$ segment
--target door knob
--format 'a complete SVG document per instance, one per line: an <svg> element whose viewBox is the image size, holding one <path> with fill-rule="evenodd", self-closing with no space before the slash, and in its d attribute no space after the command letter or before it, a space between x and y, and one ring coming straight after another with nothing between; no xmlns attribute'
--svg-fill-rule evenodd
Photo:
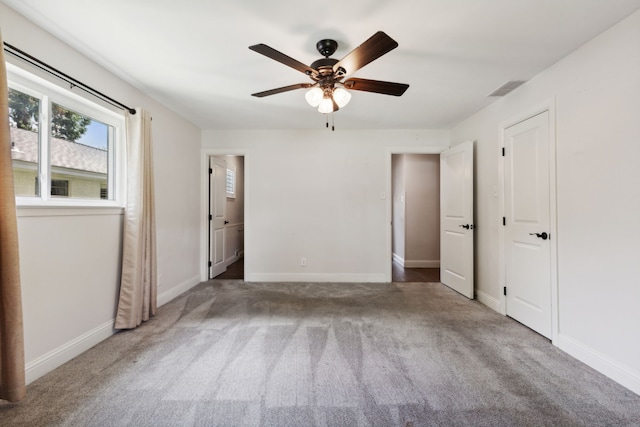
<svg viewBox="0 0 640 427"><path fill-rule="evenodd" d="M465 224L463 225L458 225L461 227L467 229L467 230L475 228L474 227L474 226L469 224Z"/></svg>
<svg viewBox="0 0 640 427"><path fill-rule="evenodd" d="M224 223L225 225L229 223L229 221L225 220Z"/></svg>
<svg viewBox="0 0 640 427"><path fill-rule="evenodd" d="M528 233L531 235L535 235L537 237L542 239L543 240L547 240L549 236L546 232L541 232L543 233Z"/></svg>

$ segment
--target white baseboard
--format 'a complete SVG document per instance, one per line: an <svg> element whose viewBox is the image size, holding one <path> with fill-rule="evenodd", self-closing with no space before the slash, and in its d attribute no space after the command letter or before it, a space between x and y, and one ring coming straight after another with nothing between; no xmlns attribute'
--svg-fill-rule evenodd
<svg viewBox="0 0 640 427"><path fill-rule="evenodd" d="M25 367L26 383L28 384L57 368L77 356L111 336L115 333L114 327L115 318L91 330L61 346L27 363Z"/></svg>
<svg viewBox="0 0 640 427"><path fill-rule="evenodd" d="M232 264L244 257L244 251L240 251L238 255L237 256L235 255L228 258L227 258L225 262L227 267Z"/></svg>
<svg viewBox="0 0 640 427"><path fill-rule="evenodd" d="M440 268L440 260L407 260L401 257L395 253L393 253L392 258L393 262L398 264L404 268Z"/></svg>
<svg viewBox="0 0 640 427"><path fill-rule="evenodd" d="M554 343L556 346L570 355L615 381L637 394L640 395L640 372L634 370L617 362L574 339L560 334Z"/></svg>
<svg viewBox="0 0 640 427"><path fill-rule="evenodd" d="M501 314L501 307L500 300L493 297L481 291L476 290L476 299L481 303L485 305L495 311Z"/></svg>
<svg viewBox="0 0 640 427"><path fill-rule="evenodd" d="M387 283L386 277L384 273L378 274L340 274L310 273L306 274L294 273L255 273L251 274L245 274L245 282L319 282L323 283L328 282L344 282Z"/></svg>
<svg viewBox="0 0 640 427"><path fill-rule="evenodd" d="M406 260L405 258L404 263L404 267L407 268L440 268L440 260Z"/></svg>
<svg viewBox="0 0 640 427"><path fill-rule="evenodd" d="M158 307L162 306L195 286L200 283L200 279L199 274L165 291L158 295L157 303Z"/></svg>
<svg viewBox="0 0 640 427"><path fill-rule="evenodd" d="M28 384L32 382L55 369L113 335L115 332L114 328L115 318L89 331L29 362L25 366L26 383ZM198 275L164 292L158 296L158 306L163 305L200 283Z"/></svg>

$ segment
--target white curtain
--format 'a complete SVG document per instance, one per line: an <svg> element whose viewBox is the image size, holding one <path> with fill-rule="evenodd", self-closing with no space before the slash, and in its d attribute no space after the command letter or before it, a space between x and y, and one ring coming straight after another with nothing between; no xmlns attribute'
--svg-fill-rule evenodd
<svg viewBox="0 0 640 427"><path fill-rule="evenodd" d="M147 111L137 108L135 114L126 113L127 153L127 197L123 241L121 285L115 327L117 329L133 329L155 314L157 306L157 282L154 185L152 157L151 118Z"/></svg>
<svg viewBox="0 0 640 427"><path fill-rule="evenodd" d="M10 141L8 101L8 91L2 37L0 33L0 399L11 401L20 401L26 394L23 324L17 224Z"/></svg>

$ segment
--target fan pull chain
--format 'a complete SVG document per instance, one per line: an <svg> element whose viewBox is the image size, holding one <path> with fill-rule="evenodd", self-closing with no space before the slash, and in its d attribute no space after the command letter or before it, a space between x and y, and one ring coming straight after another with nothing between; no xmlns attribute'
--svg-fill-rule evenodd
<svg viewBox="0 0 640 427"><path fill-rule="evenodd" d="M326 127L328 130L329 126L329 115L331 115L331 130L334 131L335 131L334 117L334 112L325 114L326 118Z"/></svg>

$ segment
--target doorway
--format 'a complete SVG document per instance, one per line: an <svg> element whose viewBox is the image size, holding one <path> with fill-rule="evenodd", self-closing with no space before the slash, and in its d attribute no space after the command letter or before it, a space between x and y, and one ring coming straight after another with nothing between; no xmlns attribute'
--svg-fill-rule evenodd
<svg viewBox="0 0 640 427"><path fill-rule="evenodd" d="M238 155L217 155L209 157L209 183L208 187L209 199L208 226L208 279L244 279L244 235L245 187L244 156Z"/></svg>
<svg viewBox="0 0 640 427"><path fill-rule="evenodd" d="M439 154L425 154L404 153L392 155L392 281L399 282L440 282L440 203Z"/></svg>

